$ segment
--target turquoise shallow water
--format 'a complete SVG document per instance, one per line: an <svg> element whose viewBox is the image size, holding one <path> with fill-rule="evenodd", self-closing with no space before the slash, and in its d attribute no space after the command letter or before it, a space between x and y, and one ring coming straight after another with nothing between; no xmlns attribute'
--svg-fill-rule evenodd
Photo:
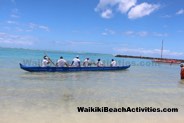
<svg viewBox="0 0 184 123"><path fill-rule="evenodd" d="M128 122L145 122L174 121L183 122L184 120L182 116L184 109L184 82L180 80L180 76L179 75L180 69L179 65L157 64L153 64L150 60L116 58L111 55L105 54L83 53L77 53L53 51L47 51L46 53L55 61L61 55L69 61L78 54L82 60L86 57L90 57L93 61L101 57L107 65L113 57L121 65L131 64L132 65L130 69L124 71L110 72L89 72L55 73L31 73L23 71L19 67L19 62L31 65L39 64L44 54L44 51L18 49L0 48L0 69L1 67L0 76L1 76L0 83L0 113L2 114L0 117L0 122L7 123L15 122L19 123L30 122L48 123L52 122L56 123L67 122L87 122L95 120L97 122L120 122L124 120ZM144 114L138 113L123 113L125 114L117 113L110 114L108 113L91 113L93 114L85 113L81 114L77 112L76 106L95 106L124 107L130 106L133 107L156 107L164 108L173 107L179 109L179 113L151 113ZM146 116L148 118L142 118ZM168 118L172 118L169 121Z"/></svg>

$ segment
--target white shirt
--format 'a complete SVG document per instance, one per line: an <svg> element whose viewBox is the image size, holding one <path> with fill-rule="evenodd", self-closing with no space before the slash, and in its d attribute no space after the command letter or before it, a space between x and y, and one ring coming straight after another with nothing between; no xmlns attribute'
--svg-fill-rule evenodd
<svg viewBox="0 0 184 123"><path fill-rule="evenodd" d="M102 67L103 65L102 61L98 61L97 63L97 67Z"/></svg>
<svg viewBox="0 0 184 123"><path fill-rule="evenodd" d="M49 62L48 60L44 59L43 59L42 63L42 67L47 67Z"/></svg>
<svg viewBox="0 0 184 123"><path fill-rule="evenodd" d="M66 63L67 63L66 60L62 59L59 59L57 62L58 67L65 67Z"/></svg>
<svg viewBox="0 0 184 123"><path fill-rule="evenodd" d="M88 67L90 62L90 60L86 59L85 58L83 65L85 66L83 67Z"/></svg>
<svg viewBox="0 0 184 123"><path fill-rule="evenodd" d="M75 67L79 67L79 64L80 60L76 58L74 58L73 61L73 65L71 66Z"/></svg>
<svg viewBox="0 0 184 123"><path fill-rule="evenodd" d="M112 61L111 64L112 67L116 66L116 61Z"/></svg>

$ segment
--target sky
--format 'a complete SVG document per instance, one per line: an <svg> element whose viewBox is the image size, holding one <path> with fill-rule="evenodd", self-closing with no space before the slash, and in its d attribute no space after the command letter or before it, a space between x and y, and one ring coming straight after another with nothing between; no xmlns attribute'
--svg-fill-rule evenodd
<svg viewBox="0 0 184 123"><path fill-rule="evenodd" d="M160 57L161 51L160 52L162 40L164 41L163 57L172 58L184 58L184 0L107 0L0 0L0 47L21 48L37 49L42 50L58 50L63 51L86 52L133 55L140 56L145 56Z"/></svg>

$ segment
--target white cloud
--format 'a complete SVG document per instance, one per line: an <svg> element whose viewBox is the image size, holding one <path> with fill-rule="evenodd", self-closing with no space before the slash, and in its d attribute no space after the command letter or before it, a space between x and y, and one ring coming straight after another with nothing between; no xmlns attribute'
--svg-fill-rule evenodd
<svg viewBox="0 0 184 123"><path fill-rule="evenodd" d="M20 14L18 9L16 8L12 9L11 12L10 16L13 20L14 19L20 18ZM12 2L13 4L13 1Z"/></svg>
<svg viewBox="0 0 184 123"><path fill-rule="evenodd" d="M101 17L104 18L108 19L112 17L113 16L112 11L111 9L108 9L106 10L101 13Z"/></svg>
<svg viewBox="0 0 184 123"><path fill-rule="evenodd" d="M14 29L18 32L23 32L25 30L21 29L23 28L17 27Z"/></svg>
<svg viewBox="0 0 184 123"><path fill-rule="evenodd" d="M178 15L184 14L184 9L181 9L175 13Z"/></svg>
<svg viewBox="0 0 184 123"><path fill-rule="evenodd" d="M108 19L112 17L113 13L112 11L113 7L117 7L117 11L118 10L122 13L126 13L130 8L136 4L137 0L100 0L99 3L95 9L96 12L100 12L101 13L101 17Z"/></svg>
<svg viewBox="0 0 184 123"><path fill-rule="evenodd" d="M30 29L36 29L38 26L37 25L33 23L29 23L28 26Z"/></svg>
<svg viewBox="0 0 184 123"><path fill-rule="evenodd" d="M94 45L103 45L105 44L93 41L54 41L54 43L58 45L62 45L75 46L79 46L83 45L87 46Z"/></svg>
<svg viewBox="0 0 184 123"><path fill-rule="evenodd" d="M110 29L105 29L105 31L101 34L104 35L114 35L116 32Z"/></svg>
<svg viewBox="0 0 184 123"><path fill-rule="evenodd" d="M137 36L144 37L150 34L148 33L150 32L144 31L137 31L139 32L131 31L127 31L123 33L128 36Z"/></svg>
<svg viewBox="0 0 184 123"><path fill-rule="evenodd" d="M164 15L160 17L164 18L171 18L173 16L169 15Z"/></svg>
<svg viewBox="0 0 184 123"><path fill-rule="evenodd" d="M36 24L34 23L20 23L16 21L9 20L5 22L10 25L6 26L7 31L8 30L12 29L10 30L25 32L37 31L38 29L40 31L41 30L49 32L50 30L48 26ZM15 26L12 26L13 25Z"/></svg>
<svg viewBox="0 0 184 123"><path fill-rule="evenodd" d="M112 18L113 14L111 7L115 5L118 1L119 0L100 0L100 1L96 8L95 9L96 12L100 12L101 13L101 17L107 19Z"/></svg>
<svg viewBox="0 0 184 123"><path fill-rule="evenodd" d="M30 32L34 30L43 30L49 32L50 30L48 26L36 24L31 22L29 23L22 23L14 20L20 17L19 10L16 8L15 8L11 10L11 15L9 16L13 18L12 19L7 21L6 22L6 23L10 24L14 25L13 24L17 26L17 27L14 28L17 28L13 30L19 29L17 30L20 31ZM12 2L15 2L15 0L12 0ZM12 27L9 27L13 29L14 27L11 26Z"/></svg>
<svg viewBox="0 0 184 123"><path fill-rule="evenodd" d="M137 0L100 0L96 8L94 9L97 11L103 10L101 11L108 9L109 8L113 8L111 7L117 6L117 8L120 12L125 13L133 6L136 4Z"/></svg>
<svg viewBox="0 0 184 123"><path fill-rule="evenodd" d="M132 7L136 5L137 0L120 0L118 7L118 10L122 12L120 13L125 13Z"/></svg>
<svg viewBox="0 0 184 123"><path fill-rule="evenodd" d="M138 54L145 55L160 55L161 54L161 50L159 49L155 49L149 50L141 48L134 48L136 49L132 48L115 48L113 49L117 52L128 53ZM163 54L166 56L180 56L184 55L184 53L180 52L175 52L168 50L163 50Z"/></svg>
<svg viewBox="0 0 184 123"><path fill-rule="evenodd" d="M142 37L149 35L148 34L148 32L146 31L141 31L136 34Z"/></svg>
<svg viewBox="0 0 184 123"><path fill-rule="evenodd" d="M78 46L83 45L102 45L102 43L90 41L68 41L67 43L71 45L80 45Z"/></svg>
<svg viewBox="0 0 184 123"><path fill-rule="evenodd" d="M49 31L49 28L46 26L40 25L39 28L45 30L45 31Z"/></svg>
<svg viewBox="0 0 184 123"><path fill-rule="evenodd" d="M29 46L34 44L34 43L37 39L31 36L14 35L2 32L0 32L0 43L4 44L17 45L24 45Z"/></svg>
<svg viewBox="0 0 184 123"><path fill-rule="evenodd" d="M136 33L133 31L127 31L123 33L128 36L132 36Z"/></svg>
<svg viewBox="0 0 184 123"><path fill-rule="evenodd" d="M120 0L100 0L96 8L95 7L95 11L97 11L104 10L113 6L117 4Z"/></svg>
<svg viewBox="0 0 184 123"><path fill-rule="evenodd" d="M30 23L27 25L29 29L27 29L31 31L34 30L41 29L45 31L49 31L49 27L43 25L39 25L34 23Z"/></svg>
<svg viewBox="0 0 184 123"><path fill-rule="evenodd" d="M162 33L154 32L153 35L159 37L167 37L169 35L166 33Z"/></svg>
<svg viewBox="0 0 184 123"><path fill-rule="evenodd" d="M14 14L9 15L13 18L18 18L21 17L15 14Z"/></svg>
<svg viewBox="0 0 184 123"><path fill-rule="evenodd" d="M100 33L105 36L108 35L106 32L102 32L104 33Z"/></svg>
<svg viewBox="0 0 184 123"><path fill-rule="evenodd" d="M18 25L18 22L10 20L8 20L7 23L9 24L13 24Z"/></svg>
<svg viewBox="0 0 184 123"><path fill-rule="evenodd" d="M144 16L150 15L151 13L159 8L159 5L153 4L149 4L145 2L143 3L142 3L138 5L137 5L131 9L128 13L128 17L129 19L133 19L140 18Z"/></svg>
<svg viewBox="0 0 184 123"><path fill-rule="evenodd" d="M150 35L148 36L162 37L166 37L170 35L168 33L154 32L143 31L139 31L135 32L137 31L133 31L129 30L131 31L125 31L123 34L127 36L137 36L144 37Z"/></svg>
<svg viewBox="0 0 184 123"><path fill-rule="evenodd" d="M134 19L139 18L144 16L149 15L154 11L159 8L159 5L155 4L153 4L145 3L145 2L138 5L136 5L137 1L138 0L100 0L96 8L95 9L96 12L100 12L102 17L108 19L112 17L113 13L113 9L115 9L122 13L123 14L129 13L128 14L128 18L130 19Z"/></svg>
<svg viewBox="0 0 184 123"><path fill-rule="evenodd" d="M13 8L15 9L12 9L10 17L15 18L19 18L20 16L19 10L17 8Z"/></svg>

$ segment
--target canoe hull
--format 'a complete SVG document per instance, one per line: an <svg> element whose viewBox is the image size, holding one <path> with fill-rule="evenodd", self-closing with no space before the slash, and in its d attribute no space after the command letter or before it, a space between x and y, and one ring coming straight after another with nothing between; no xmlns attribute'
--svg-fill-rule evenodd
<svg viewBox="0 0 184 123"><path fill-rule="evenodd" d="M33 72L70 72L85 71L111 71L124 70L129 68L130 66L131 65L125 66L109 67L38 67L32 66L34 67L27 66L23 66L25 65L20 64L20 68L26 71Z"/></svg>

